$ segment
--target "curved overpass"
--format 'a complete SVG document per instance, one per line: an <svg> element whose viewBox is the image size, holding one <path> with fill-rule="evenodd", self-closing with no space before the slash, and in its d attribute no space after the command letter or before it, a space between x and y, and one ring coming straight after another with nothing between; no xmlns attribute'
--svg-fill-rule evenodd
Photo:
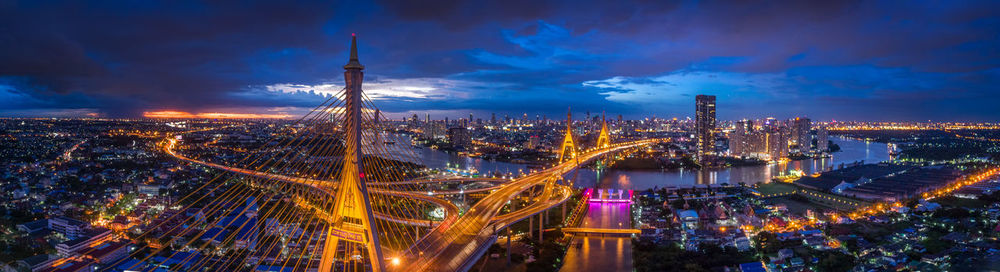
<svg viewBox="0 0 1000 272"><path fill-rule="evenodd" d="M288 176L222 165L190 158L177 154L174 150L177 141L171 138L166 140L164 151L169 155L178 159L205 166L231 172L268 179L276 180L303 185L325 193L332 197L331 190L336 187L337 182L329 180L322 180ZM418 226L437 226L443 223L448 224L456 220L459 213L457 206L446 200L417 192L387 190L379 188L369 188L370 192L378 194L396 196L421 200L435 204L445 209L446 217L443 221L430 221L422 219L403 218L374 211L376 218L388 221L404 224ZM381 185L394 183L373 183Z"/></svg>
<svg viewBox="0 0 1000 272"><path fill-rule="evenodd" d="M493 230L502 228L527 217L551 208L565 201L561 196L553 201L553 195L542 195L543 202L498 218L497 213L509 201L522 192L532 187L562 176L578 166L576 162L565 162L552 167L526 176L504 185L472 206L469 210L453 224L437 228L414 245L410 251L414 261L410 266L410 270L421 271L459 271L467 261L482 253L481 248L492 241ZM578 156L580 163L592 160L604 154L625 149L660 142L659 138L615 144L608 148L592 150ZM549 194L562 195L567 188L550 190Z"/></svg>

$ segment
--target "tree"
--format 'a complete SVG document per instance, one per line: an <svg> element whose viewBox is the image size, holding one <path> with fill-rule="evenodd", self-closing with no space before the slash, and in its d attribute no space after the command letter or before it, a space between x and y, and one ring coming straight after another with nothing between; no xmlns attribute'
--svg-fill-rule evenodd
<svg viewBox="0 0 1000 272"><path fill-rule="evenodd" d="M845 254L839 251L825 251L825 255L822 257L820 259L816 266L818 271L822 272L831 271L847 271L851 270L854 266L855 259L853 256Z"/></svg>
<svg viewBox="0 0 1000 272"><path fill-rule="evenodd" d="M684 265L684 271L695 272L708 272L710 271L706 269L701 266L701 265L693 263L689 263Z"/></svg>
<svg viewBox="0 0 1000 272"><path fill-rule="evenodd" d="M754 238L754 244L760 249L762 253L772 253L776 252L780 249L778 241L776 234L764 231L757 234Z"/></svg>

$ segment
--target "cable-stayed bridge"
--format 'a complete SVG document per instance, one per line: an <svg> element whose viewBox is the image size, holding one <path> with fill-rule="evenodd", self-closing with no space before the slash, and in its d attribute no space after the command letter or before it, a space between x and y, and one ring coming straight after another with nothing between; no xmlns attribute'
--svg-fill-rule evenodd
<svg viewBox="0 0 1000 272"><path fill-rule="evenodd" d="M246 156L238 161L217 162L184 154L185 147L177 141L184 135L172 135L161 142L159 149L180 160L223 172L177 201L174 206L132 237L136 247L127 257L113 263L95 264L101 270L118 271L465 271L496 241L496 234L518 222L561 206L572 197L573 191L565 176L580 165L608 154L658 142L656 139L614 143L604 123L596 147L579 149L572 133L570 117L557 165L514 179L473 178L431 179L422 177L419 154L406 147L385 142L402 142L395 134L385 133L384 117L362 90L363 72L354 38L348 64L344 66L345 88L325 101L258 149L245 151ZM470 193L487 194L463 211L444 196ZM441 190L431 185L480 181L489 185L473 189ZM505 213L500 212L513 199L525 195L532 200L527 206ZM429 216L431 210L444 211L442 216ZM544 221L539 217L539 229Z"/></svg>

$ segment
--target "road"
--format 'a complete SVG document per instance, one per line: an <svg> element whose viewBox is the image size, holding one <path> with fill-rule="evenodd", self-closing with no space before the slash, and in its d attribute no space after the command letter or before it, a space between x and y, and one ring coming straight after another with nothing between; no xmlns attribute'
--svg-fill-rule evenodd
<svg viewBox="0 0 1000 272"><path fill-rule="evenodd" d="M489 241L495 229L501 229L516 222L565 202L571 195L570 188L560 185L539 198L538 202L510 214L498 217L499 210L523 191L558 178L575 169L579 165L574 161L568 161L547 169L533 173L495 188L488 188L493 192L475 204L463 215L459 218L457 207L448 201L421 193L385 190L371 188L371 193L386 194L428 201L446 209L446 219L441 222L426 236L415 243L408 251L413 261L408 267L421 271L454 271L460 269L464 263L475 255L478 249ZM336 186L336 181L292 177L240 168L230 167L189 158L178 154L174 151L177 141L168 137L164 146L164 151L175 158L206 166L236 173L307 185L327 193ZM579 162L584 163L604 154L657 142L657 139L616 144L604 149L592 149L579 156ZM416 225L427 225L427 220L402 218L376 213L376 217L385 220ZM438 180L412 181L413 182L439 182Z"/></svg>
<svg viewBox="0 0 1000 272"><path fill-rule="evenodd" d="M176 153L175 148L177 141L172 138L168 138L163 148L167 154L178 159L209 167L236 173L273 180L301 184L325 193L333 197L333 191L337 184L335 181L314 179L295 177L263 172L241 168L226 166L190 158ZM370 187L369 192L378 194L389 195L426 201L442 207L445 211L445 219L441 221L431 221L431 225L435 227L442 224L449 225L457 219L459 214L458 207L449 201L420 192L398 191L380 189ZM403 218L392 215L382 213L378 211L374 211L376 218L403 224L418 226L428 226L428 220L421 218ZM438 181L427 181L430 182L440 182Z"/></svg>
<svg viewBox="0 0 1000 272"><path fill-rule="evenodd" d="M524 218L510 218L493 222L501 208L522 192L532 187L562 176L578 166L576 162L570 161L529 175L504 185L478 202L453 224L436 229L427 236L419 241L413 247L415 257L412 264L407 266L413 271L458 271L466 261L473 257L479 248L489 241L494 229L501 229L511 222L515 222ZM652 143L659 141L655 139L616 144L606 149L590 150L579 156L579 162L589 161L601 155L620 150ZM555 196L564 194L565 190L552 190L549 195L540 196L548 204L542 205L532 205L517 212L520 216L529 216L548 209L562 202L550 200Z"/></svg>

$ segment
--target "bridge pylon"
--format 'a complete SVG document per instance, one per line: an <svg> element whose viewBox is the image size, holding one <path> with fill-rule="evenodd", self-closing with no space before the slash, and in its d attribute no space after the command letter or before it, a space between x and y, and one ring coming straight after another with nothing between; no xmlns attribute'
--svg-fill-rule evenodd
<svg viewBox="0 0 1000 272"><path fill-rule="evenodd" d="M560 153L558 158L558 162L561 163L567 160L576 159L577 155L577 150L574 139L572 131L572 125L571 110L569 110L567 114L567 124L565 136L562 144L560 149Z"/></svg>
<svg viewBox="0 0 1000 272"><path fill-rule="evenodd" d="M363 67L358 60L356 37L352 36L349 62L345 66L345 110L343 123L344 127L344 159L334 202L334 207L330 214L329 223L320 266L318 271L323 272L333 271L338 245L342 239L345 243L345 258L358 256L369 261L374 272L385 271L382 252L365 178L361 165L362 154L361 147L363 135L362 126L362 95ZM355 254L350 245L363 245L367 252L367 256L363 253Z"/></svg>
<svg viewBox="0 0 1000 272"><path fill-rule="evenodd" d="M602 126L597 140L596 147L601 149L610 147L610 141L611 143L610 134L606 121L605 115L602 112Z"/></svg>

